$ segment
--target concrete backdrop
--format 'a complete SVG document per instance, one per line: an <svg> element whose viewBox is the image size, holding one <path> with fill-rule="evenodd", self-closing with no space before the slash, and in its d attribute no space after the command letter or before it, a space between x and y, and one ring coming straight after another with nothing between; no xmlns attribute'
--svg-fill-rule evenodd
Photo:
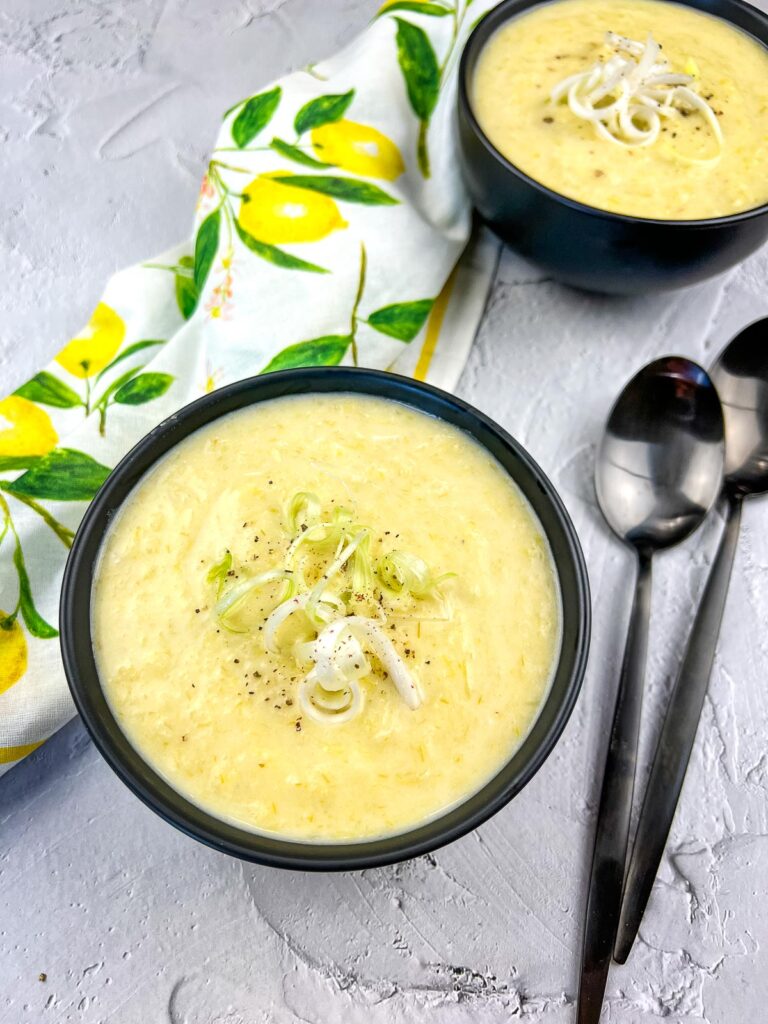
<svg viewBox="0 0 768 1024"><path fill-rule="evenodd" d="M591 572L595 618L590 668L576 711L557 749L523 795L479 831L428 859L351 875L291 875L229 861L174 832L131 796L104 764L76 721L0 782L0 1024L295 1024L493 1023L512 1020L558 1024L574 1021L581 925L598 783L630 598L630 556L605 532L591 492L594 447L609 406L625 379L647 360L673 350L709 362L740 325L768 311L765 249L736 271L684 293L627 300L590 297L558 286L508 252L503 256L486 315L458 392L501 422L529 448L560 489L579 529ZM273 77L333 52L366 24L375 4L353 0L0 0L0 391L7 391L40 367L83 322L111 271L154 254L188 234L198 182L223 109ZM768 1001L768 771L767 734L768 502L748 506L717 660L683 800L639 942L626 967L612 971L605 1021L716 1024L765 1020ZM681 549L660 557L656 573L643 748L647 752L720 527L714 519Z"/></svg>

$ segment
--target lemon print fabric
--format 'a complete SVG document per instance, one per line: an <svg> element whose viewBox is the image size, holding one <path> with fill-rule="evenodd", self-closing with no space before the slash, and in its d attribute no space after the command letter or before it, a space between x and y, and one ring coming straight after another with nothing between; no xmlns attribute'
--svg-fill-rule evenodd
<svg viewBox="0 0 768 1024"><path fill-rule="evenodd" d="M97 305L88 323L79 336L75 337L56 357L56 362L72 375L81 378L89 378L103 370L116 354L125 337L125 324L118 314L109 306L102 302Z"/></svg>
<svg viewBox="0 0 768 1024"><path fill-rule="evenodd" d="M0 457L17 458L46 455L57 445L58 437L48 414L32 402L22 397L12 395L0 401ZM10 425L4 429L4 422Z"/></svg>
<svg viewBox="0 0 768 1024"><path fill-rule="evenodd" d="M27 668L27 643L22 627L17 620L10 620L6 613L0 608L0 695L20 680Z"/></svg>
<svg viewBox="0 0 768 1024"><path fill-rule="evenodd" d="M448 389L455 385L484 301L496 254L492 245L480 271L473 252L454 290L450 316L438 299L470 235L471 211L451 144L438 150L436 130L451 131L458 55L473 23L492 6L493 0L392 0L345 52L261 87L226 111L205 172L187 237L166 253L114 275L90 317L81 309L83 325L42 370L7 394L0 381L0 606L0 756L0 773L33 749L72 713L55 637L61 577L79 520L113 468L134 444L166 417L209 391L252 375L307 366L356 365L414 375ZM473 290L467 307L462 289Z"/></svg>
<svg viewBox="0 0 768 1024"><path fill-rule="evenodd" d="M281 181L281 174L259 176L244 189L238 220L241 227L252 236L266 243L277 245L318 241L334 231L347 226L335 201L327 195L295 187Z"/></svg>
<svg viewBox="0 0 768 1024"><path fill-rule="evenodd" d="M404 172L405 168L399 149L389 138L375 128L348 120L342 120L316 128L311 133L312 146L318 157L330 164L360 176L395 180Z"/></svg>

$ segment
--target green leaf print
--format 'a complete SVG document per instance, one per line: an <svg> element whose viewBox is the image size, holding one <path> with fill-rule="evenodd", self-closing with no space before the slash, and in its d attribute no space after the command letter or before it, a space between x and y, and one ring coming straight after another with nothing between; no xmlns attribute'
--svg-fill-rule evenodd
<svg viewBox="0 0 768 1024"><path fill-rule="evenodd" d="M132 367L109 384L100 397L94 404L94 409L105 409L111 403L114 393L126 382L133 378L138 372L144 368L143 365L138 367Z"/></svg>
<svg viewBox="0 0 768 1024"><path fill-rule="evenodd" d="M434 300L430 299L425 299L385 306L374 312L367 319L367 323L379 332L405 342L411 342L422 328L432 308Z"/></svg>
<svg viewBox="0 0 768 1024"><path fill-rule="evenodd" d="M183 318L187 320L194 314L199 298L198 290L193 278L194 264L194 258L190 256L182 256L179 261L179 267L190 269L188 274L177 271L174 276L175 280L175 291L177 304Z"/></svg>
<svg viewBox="0 0 768 1024"><path fill-rule="evenodd" d="M218 209L207 216L203 221L197 233L195 248L194 267L194 284L199 295L202 291L215 258L218 247L221 214Z"/></svg>
<svg viewBox="0 0 768 1024"><path fill-rule="evenodd" d="M11 494L26 495L34 498L70 501L87 501L92 499L110 473L110 469L102 465L85 453L76 450L63 448L55 449L46 455L38 458L28 471L4 488Z"/></svg>
<svg viewBox="0 0 768 1024"><path fill-rule="evenodd" d="M437 58L427 35L422 29L400 18L395 18L398 27L396 39L399 64L403 75L410 104L420 123L420 128L417 149L417 157L422 174L426 179L430 174L430 169L426 135L430 118L437 102L440 83L440 70Z"/></svg>
<svg viewBox="0 0 768 1024"><path fill-rule="evenodd" d="M28 455L23 456L0 456L0 472L24 469L28 469L40 460L43 456Z"/></svg>
<svg viewBox="0 0 768 1024"><path fill-rule="evenodd" d="M243 229L237 221L234 221L235 226L238 236L245 246L255 254L281 268L322 274L329 273L327 269L300 259L272 245L259 241Z"/></svg>
<svg viewBox="0 0 768 1024"><path fill-rule="evenodd" d="M265 373L280 370L300 367L330 365L338 365L343 358L351 342L351 337L347 335L330 335L297 343L287 347L277 354L260 372Z"/></svg>
<svg viewBox="0 0 768 1024"><path fill-rule="evenodd" d="M306 166L323 169L335 166L314 158L296 146L290 144L278 138L273 138L270 144L271 148L281 155L287 158Z"/></svg>
<svg viewBox="0 0 768 1024"><path fill-rule="evenodd" d="M60 522L42 505L29 495L13 494L16 499L36 513L52 530L67 548L71 547L74 537L74 532ZM10 492L11 483L0 479L0 491ZM8 506L3 501L4 511L9 514Z"/></svg>
<svg viewBox="0 0 768 1024"><path fill-rule="evenodd" d="M247 100L233 122L232 127L232 136L235 143L239 148L245 148L268 123L272 118L280 102L282 91L279 85L272 89L254 96Z"/></svg>
<svg viewBox="0 0 768 1024"><path fill-rule="evenodd" d="M83 404L80 396L57 377L46 371L42 371L16 390L14 394L30 401L58 408L73 408Z"/></svg>
<svg viewBox="0 0 768 1024"><path fill-rule="evenodd" d="M172 384L174 377L166 373L151 372L138 375L129 380L115 391L113 401L123 405L141 405L156 399L164 394Z"/></svg>
<svg viewBox="0 0 768 1024"><path fill-rule="evenodd" d="M279 181L283 184L318 192L343 201L372 205L397 205L399 201L375 185L354 179L335 176L295 175L288 174L280 176Z"/></svg>
<svg viewBox="0 0 768 1024"><path fill-rule="evenodd" d="M13 562L17 571L19 583L19 605L22 617L31 635L40 639L51 639L59 636L58 631L47 622L37 611L32 595L30 583L20 543L17 538L13 556Z"/></svg>
<svg viewBox="0 0 768 1024"><path fill-rule="evenodd" d="M376 17L378 17L398 11L406 11L429 16L442 17L452 13L451 9L436 3L424 2L418 2L418 0L397 0L397 2L388 5L379 10Z"/></svg>
<svg viewBox="0 0 768 1024"><path fill-rule="evenodd" d="M354 89L344 94L331 94L319 97L310 101L301 108L295 117L294 126L297 135L301 135L307 131L320 126L340 120L350 105L354 96Z"/></svg>
<svg viewBox="0 0 768 1024"><path fill-rule="evenodd" d="M122 351L100 372L96 378L97 382L106 374L121 362L132 355L149 347L161 345L165 344L165 340L149 339L136 342L130 345Z"/></svg>

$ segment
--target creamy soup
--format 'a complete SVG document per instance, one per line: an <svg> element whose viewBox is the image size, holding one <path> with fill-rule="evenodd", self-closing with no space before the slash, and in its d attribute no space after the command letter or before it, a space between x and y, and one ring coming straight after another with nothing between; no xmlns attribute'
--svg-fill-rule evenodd
<svg viewBox="0 0 768 1024"><path fill-rule="evenodd" d="M107 533L94 584L93 629L97 664L108 701L128 739L173 787L216 816L257 831L309 840L352 840L396 832L425 821L474 792L502 766L527 735L545 697L560 644L560 599L552 558L540 524L517 488L496 461L467 435L438 420L384 399L336 395L285 398L234 413L195 433L173 450L141 481Z"/></svg>
<svg viewBox="0 0 768 1024"><path fill-rule="evenodd" d="M559 193L599 209L658 219L697 219L727 215L754 208L768 201L768 49L723 20L682 5L654 0L559 0L536 7L503 25L490 40L479 58L472 91L473 106L481 127L500 152L529 176Z"/></svg>

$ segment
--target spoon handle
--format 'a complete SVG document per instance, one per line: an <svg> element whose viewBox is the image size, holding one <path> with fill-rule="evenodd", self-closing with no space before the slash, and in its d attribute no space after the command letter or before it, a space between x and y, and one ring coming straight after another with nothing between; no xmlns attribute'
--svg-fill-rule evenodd
<svg viewBox="0 0 768 1024"><path fill-rule="evenodd" d="M639 820L625 884L614 956L618 964L626 961L639 928L666 843L680 794L699 722L713 662L739 534L742 502L740 496L729 496L726 524L689 639L684 659L669 701L652 766Z"/></svg>
<svg viewBox="0 0 768 1024"><path fill-rule="evenodd" d="M606 981L617 930L632 803L643 685L645 673L652 577L650 556L641 552L639 559L635 596L619 683L600 800L586 914L578 1008L578 1024L595 1024L599 1021Z"/></svg>

